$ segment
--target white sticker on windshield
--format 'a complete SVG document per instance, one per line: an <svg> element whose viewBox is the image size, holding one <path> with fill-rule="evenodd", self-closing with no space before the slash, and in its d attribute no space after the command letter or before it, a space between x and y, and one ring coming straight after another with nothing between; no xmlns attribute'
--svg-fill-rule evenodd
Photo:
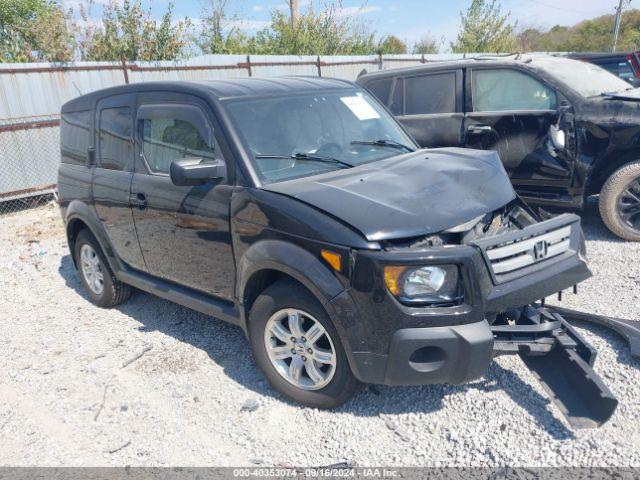
<svg viewBox="0 0 640 480"><path fill-rule="evenodd" d="M359 96L351 96L347 97L341 97L341 101L346 105L359 120L363 120L376 119L381 117L375 110L363 97Z"/></svg>

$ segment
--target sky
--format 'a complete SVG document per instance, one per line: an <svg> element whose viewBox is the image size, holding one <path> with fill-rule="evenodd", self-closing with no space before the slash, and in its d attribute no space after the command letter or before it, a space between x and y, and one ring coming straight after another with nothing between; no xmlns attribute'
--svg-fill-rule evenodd
<svg viewBox="0 0 640 480"><path fill-rule="evenodd" d="M444 39L443 51L455 39L459 23L459 12L468 8L471 0L343 0L344 15L352 15L380 36L394 35L411 45L425 35L429 35L439 40ZM619 0L499 0L503 13L510 12L512 19L517 21L519 28L535 27L540 28L548 28L558 24L563 25L572 25L582 20L605 14L613 14ZM254 32L268 25L271 12L275 9L289 10L287 0L229 0L229 13L237 18L236 24L249 33ZM188 17L196 22L202 15L203 6L207 0L173 0L175 17ZM170 0L143 0L144 5L151 8L153 14L160 15L166 8ZM92 17L100 18L101 5L109 0L93 0ZM82 0L64 0L65 5L78 5ZM640 8L640 0L631 0L631 8L636 7ZM310 0L299 0L302 10ZM322 0L314 0L319 5Z"/></svg>

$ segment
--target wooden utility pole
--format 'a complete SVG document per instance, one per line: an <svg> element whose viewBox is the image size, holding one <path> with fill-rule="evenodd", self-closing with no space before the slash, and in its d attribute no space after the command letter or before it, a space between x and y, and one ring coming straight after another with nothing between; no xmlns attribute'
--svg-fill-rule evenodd
<svg viewBox="0 0 640 480"><path fill-rule="evenodd" d="M295 27L299 17L298 6L298 0L289 0L290 10L290 15L291 27Z"/></svg>
<svg viewBox="0 0 640 480"><path fill-rule="evenodd" d="M630 0L627 1L623 0L619 0L619 4L616 10L616 14L614 23L613 32L614 37L612 47L612 52L616 52L617 44L621 22L622 13L623 7L624 2L630 4Z"/></svg>

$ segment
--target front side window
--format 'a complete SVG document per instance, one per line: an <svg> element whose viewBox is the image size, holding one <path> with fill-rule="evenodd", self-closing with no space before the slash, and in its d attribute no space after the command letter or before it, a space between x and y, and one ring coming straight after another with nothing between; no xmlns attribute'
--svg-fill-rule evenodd
<svg viewBox="0 0 640 480"><path fill-rule="evenodd" d="M151 171L155 173L169 173L171 163L175 160L186 158L200 158L204 161L214 161L214 151L212 140L212 131L206 118L199 108L194 106L173 106L159 105L157 106L145 106L140 109L138 116L138 125L140 130L144 157Z"/></svg>
<svg viewBox="0 0 640 480"><path fill-rule="evenodd" d="M404 111L405 115L417 115L447 113L452 113L456 111L455 99L456 95L456 76L455 72L448 72L444 73L410 77L405 78L404 95Z"/></svg>
<svg viewBox="0 0 640 480"><path fill-rule="evenodd" d="M100 167L107 169L116 170L131 171L133 162L132 149L133 145L131 135L131 112L129 107L117 107L113 108L106 108L101 110L99 119Z"/></svg>
<svg viewBox="0 0 640 480"><path fill-rule="evenodd" d="M550 110L556 108L556 96L553 90L529 75L512 69L493 69L491 70L473 70L472 77L473 110L477 112L482 111L540 110Z"/></svg>
<svg viewBox="0 0 640 480"><path fill-rule="evenodd" d="M269 183L317 174L379 160L407 152L416 148L412 139L406 135L391 115L368 94L360 90L342 90L344 91L291 96L227 101L226 107L251 156L254 167L264 183Z"/></svg>

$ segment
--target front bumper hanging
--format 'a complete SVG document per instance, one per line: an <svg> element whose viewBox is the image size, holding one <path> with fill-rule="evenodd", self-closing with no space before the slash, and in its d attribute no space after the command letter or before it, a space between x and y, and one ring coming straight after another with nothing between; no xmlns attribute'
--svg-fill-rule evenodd
<svg viewBox="0 0 640 480"><path fill-rule="evenodd" d="M494 356L513 354L519 355L541 384L551 400L559 409L573 428L591 428L600 426L612 416L618 404L617 400L592 368L596 357L596 350L589 345L554 307L548 308L536 305L530 305L504 315L498 318L491 327L494 337ZM566 311L577 316L581 312Z"/></svg>

